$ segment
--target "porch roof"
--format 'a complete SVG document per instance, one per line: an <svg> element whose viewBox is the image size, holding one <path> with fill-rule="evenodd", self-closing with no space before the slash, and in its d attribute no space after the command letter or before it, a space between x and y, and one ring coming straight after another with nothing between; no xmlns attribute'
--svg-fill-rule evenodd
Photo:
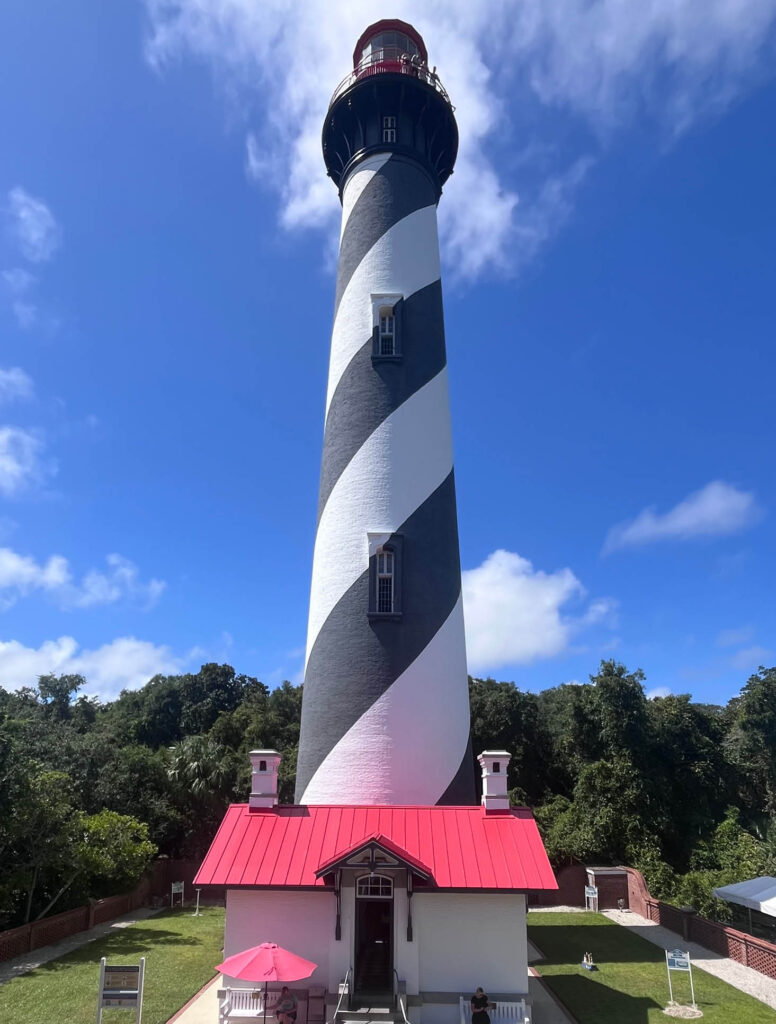
<svg viewBox="0 0 776 1024"><path fill-rule="evenodd" d="M325 879L317 873L346 852L379 838L397 848L405 858L418 863L431 877L431 886L438 889L527 891L558 888L533 816L526 807L490 813L480 806L355 806L351 805L279 806L250 812L247 803L230 806L194 881L197 886L325 888Z"/></svg>

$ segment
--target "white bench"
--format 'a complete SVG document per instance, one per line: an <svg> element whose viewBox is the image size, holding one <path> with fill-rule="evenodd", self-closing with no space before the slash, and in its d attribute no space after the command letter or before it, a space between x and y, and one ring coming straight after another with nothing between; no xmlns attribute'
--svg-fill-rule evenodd
<svg viewBox="0 0 776 1024"><path fill-rule="evenodd" d="M525 999L515 1001L496 1001L496 1008L487 1010L492 1024L530 1024L530 1019L526 1011ZM460 1024L471 1024L471 1007L470 998L461 996L459 1000L460 1014Z"/></svg>
<svg viewBox="0 0 776 1024"><path fill-rule="evenodd" d="M219 1011L218 1020L219 1024L229 1024L234 1021L251 1022L263 1022L264 1016L264 988L235 988L227 987L219 991ZM269 991L267 999L267 1019L276 1024L274 1017L274 1009L278 1001L278 993Z"/></svg>

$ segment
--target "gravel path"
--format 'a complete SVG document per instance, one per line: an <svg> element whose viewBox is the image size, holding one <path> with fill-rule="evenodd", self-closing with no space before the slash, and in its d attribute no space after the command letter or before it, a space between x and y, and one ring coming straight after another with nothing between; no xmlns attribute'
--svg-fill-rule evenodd
<svg viewBox="0 0 776 1024"><path fill-rule="evenodd" d="M150 908L140 908L114 920L77 933L57 943L45 946L10 960L0 963L0 985L31 971L43 964L60 957L98 938L105 936L115 929L125 928L158 913L158 910Z"/></svg>
<svg viewBox="0 0 776 1024"><path fill-rule="evenodd" d="M681 948L690 952L693 965L715 976L773 1008L776 1009L776 981L754 970L692 942L687 942L677 934L635 913L609 910L603 912L605 916L652 943L665 949Z"/></svg>

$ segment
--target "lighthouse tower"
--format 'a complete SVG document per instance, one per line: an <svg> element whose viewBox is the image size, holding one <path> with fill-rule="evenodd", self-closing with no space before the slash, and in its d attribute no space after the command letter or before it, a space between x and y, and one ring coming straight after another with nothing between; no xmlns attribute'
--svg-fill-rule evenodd
<svg viewBox="0 0 776 1024"><path fill-rule="evenodd" d="M370 25L356 44L353 70L336 90L323 126L323 151L328 173L339 190L343 210L328 386L317 527L313 564L297 779L297 804L472 804L474 800L465 643L437 227L437 202L457 156L458 133L451 103L435 72L429 69L425 43L412 26L396 19Z"/></svg>

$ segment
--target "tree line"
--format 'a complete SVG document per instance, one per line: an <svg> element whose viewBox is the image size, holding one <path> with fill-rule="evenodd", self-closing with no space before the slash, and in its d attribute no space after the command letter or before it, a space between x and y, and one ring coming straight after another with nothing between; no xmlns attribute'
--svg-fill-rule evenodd
<svg viewBox="0 0 776 1024"><path fill-rule="evenodd" d="M0 692L0 927L8 927L132 887L155 854L199 859L208 847L228 803L246 799L250 789L249 749L272 746L283 753L279 783L281 803L293 801L302 689L287 682L273 690L227 665L206 664L196 673L154 677L144 687L104 703L85 695L89 683L79 675L41 676L36 687ZM687 694L646 699L644 673L604 660L587 685L565 684L534 694L492 679L469 679L473 751L499 747L512 752L508 780L513 802L532 806L551 859L556 868L572 862L627 863L642 870L654 896L722 917L725 911L710 895L715 886L776 870L776 668L760 669L726 706L696 703Z"/></svg>

